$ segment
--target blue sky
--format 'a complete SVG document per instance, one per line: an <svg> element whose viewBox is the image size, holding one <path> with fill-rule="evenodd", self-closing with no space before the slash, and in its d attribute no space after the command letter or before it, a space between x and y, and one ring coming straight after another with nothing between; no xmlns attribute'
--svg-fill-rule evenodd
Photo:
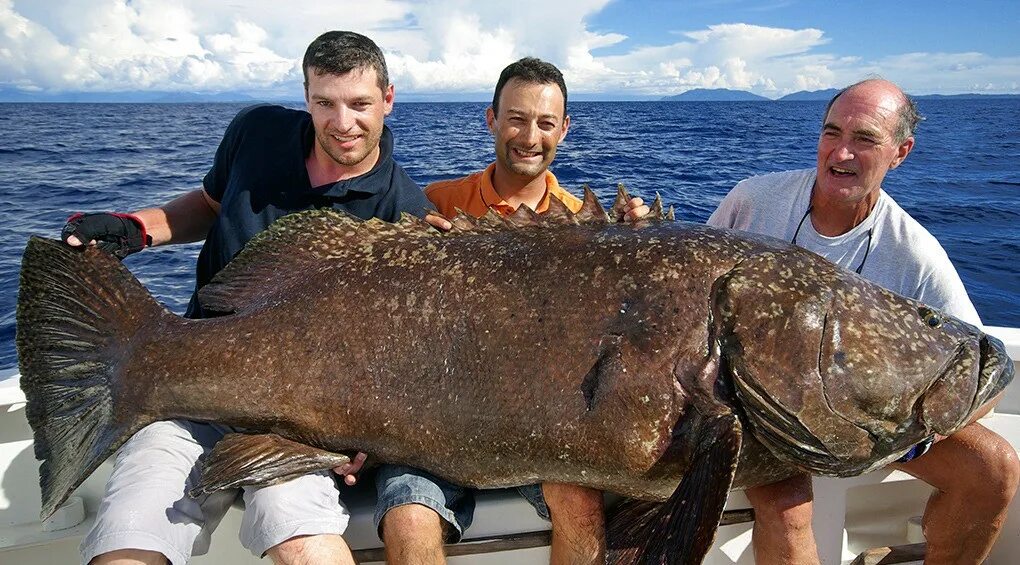
<svg viewBox="0 0 1020 565"><path fill-rule="evenodd" d="M658 44L670 41L670 36L680 32L701 29L714 24L739 22L778 28L815 28L823 30L828 39L827 50L872 59L887 55L914 51L981 52L989 55L1017 57L1020 52L1020 3L1015 0L935 0L921 1L913 0L859 1L855 2L774 0L749 1L741 0L703 0L681 1L651 0L624 0L611 3L589 20L593 28L600 31L626 30L630 39L609 49L617 53L640 44Z"/></svg>
<svg viewBox="0 0 1020 565"><path fill-rule="evenodd" d="M837 87L877 74L898 82L913 94L979 92L1020 94L1020 2L899 0L844 2L805 0L691 0L519 0L495 2L472 0L377 0L294 3L273 0L0 0L0 90L36 93L83 92L239 92L259 97L301 98L300 58L309 41L324 30L343 28L362 32L376 40L385 52L398 93L438 98L489 92L503 65L528 54L552 61L563 70L572 93L604 97L665 96L696 88L736 88L775 98L794 91Z"/></svg>

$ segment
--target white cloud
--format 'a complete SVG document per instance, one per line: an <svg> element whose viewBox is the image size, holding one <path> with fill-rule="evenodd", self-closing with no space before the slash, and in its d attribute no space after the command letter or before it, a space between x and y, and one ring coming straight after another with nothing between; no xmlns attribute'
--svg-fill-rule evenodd
<svg viewBox="0 0 1020 565"><path fill-rule="evenodd" d="M676 33L665 42L638 44L625 29L595 30L588 23L610 0L515 0L512 5L464 0L393 0L320 2L297 7L278 0L237 0L233 2L209 2L205 0L0 0L0 85L32 91L122 91L129 90L238 91L300 93L300 56L315 35L330 29L351 29L367 34L384 47L398 93L489 92L503 66L527 54L555 62L564 72L571 92L667 95L698 87L748 89L775 97L793 91L842 86L870 74L881 74L918 93L981 90L1018 92L1020 57L993 57L980 53L906 53L871 60L827 52L830 43L823 30L778 28L730 22Z"/></svg>
<svg viewBox="0 0 1020 565"><path fill-rule="evenodd" d="M395 84L400 89L416 91L487 91L491 89L504 66L523 56L535 56L557 63L569 79L584 76L604 76L612 71L596 62L589 52L595 49L613 45L625 39L624 35L617 33L598 34L587 29L584 20L602 9L609 0L514 0L512 11L504 4L450 0L415 3L411 11L419 27L406 33L417 36L415 44L430 46L413 52L395 51L391 45L384 45Z"/></svg>
<svg viewBox="0 0 1020 565"><path fill-rule="evenodd" d="M421 20L421 35L437 38L426 53L420 55L389 52L386 59L392 79L398 85L398 91L440 91L481 90L496 79L491 74L492 68L498 70L514 57L515 38L513 32L500 26L491 27L483 25L479 15L453 10L440 17L427 17Z"/></svg>
<svg viewBox="0 0 1020 565"><path fill-rule="evenodd" d="M1018 93L1015 77L1020 76L1020 56L1006 57L992 57L985 54L972 52L958 53L926 53L918 52L885 57L875 62L862 65L860 69L863 73L873 73L897 80L902 76L911 76L910 81L905 83L907 90L913 93L922 94L935 92L948 94L977 91Z"/></svg>
<svg viewBox="0 0 1020 565"><path fill-rule="evenodd" d="M827 43L822 32L815 29L793 30L738 24L720 24L701 30L679 33L685 39L669 44L637 47L623 54L597 58L604 66L617 72L616 79L632 92L651 95L672 94L695 88L734 88L781 94L792 90L795 75L821 70L817 64L814 69L804 69L802 54ZM598 88L593 81L592 88Z"/></svg>
<svg viewBox="0 0 1020 565"><path fill-rule="evenodd" d="M0 78L5 83L57 91L191 90L258 90L293 86L296 91L301 79L299 61L308 42L318 33L339 27L367 30L402 24L409 13L407 3L388 0L365 3L345 2L320 3L296 9L287 2L260 0L228 3L199 0L0 0Z"/></svg>

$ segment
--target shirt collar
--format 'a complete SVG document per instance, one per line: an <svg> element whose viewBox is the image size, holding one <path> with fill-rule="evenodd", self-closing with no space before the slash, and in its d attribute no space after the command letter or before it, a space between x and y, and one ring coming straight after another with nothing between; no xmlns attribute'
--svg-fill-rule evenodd
<svg viewBox="0 0 1020 565"><path fill-rule="evenodd" d="M479 189L483 204L494 209L502 215L510 215L516 210L497 193L493 185L493 177L496 164L494 161L482 172ZM544 212L549 208L550 197L554 194L559 195L562 191L554 174L546 169L545 174L546 190L535 212L540 213Z"/></svg>

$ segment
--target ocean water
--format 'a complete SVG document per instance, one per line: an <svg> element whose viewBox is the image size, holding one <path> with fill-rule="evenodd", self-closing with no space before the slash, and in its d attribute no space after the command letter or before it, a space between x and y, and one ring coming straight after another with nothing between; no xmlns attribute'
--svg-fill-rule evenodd
<svg viewBox="0 0 1020 565"><path fill-rule="evenodd" d="M159 204L199 186L226 125L243 104L0 104L0 289L0 370L15 366L15 308L21 255L29 234L55 237L67 216L76 211L129 210ZM563 185L576 191L586 183L607 201L614 195L617 182L649 200L657 191L682 219L703 223L734 183L750 175L814 165L816 141L824 102L743 103L579 102L571 104L572 127L552 167ZM998 100L920 100L919 107L927 119L919 128L915 150L905 163L886 178L884 188L943 243L956 266L986 325L1020 326L1020 99ZM494 157L491 139L484 124L484 103L399 103L388 121L396 136L396 159L421 186L435 180L468 174L487 165ZM183 313L193 287L198 244L149 249L124 261L161 302L177 313Z"/></svg>

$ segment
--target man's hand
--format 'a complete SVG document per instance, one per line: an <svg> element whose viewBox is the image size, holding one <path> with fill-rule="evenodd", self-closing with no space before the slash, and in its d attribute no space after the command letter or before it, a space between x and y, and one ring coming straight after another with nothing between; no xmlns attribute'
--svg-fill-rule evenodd
<svg viewBox="0 0 1020 565"><path fill-rule="evenodd" d="M354 486L357 481L356 473L360 471L364 464L367 458L367 454L359 451L356 456L348 463L333 469L334 472L343 477L344 483L349 486Z"/></svg>
<svg viewBox="0 0 1020 565"><path fill-rule="evenodd" d="M442 216L436 213L428 213L424 218L427 223L440 230L445 232L451 230L453 226L451 222Z"/></svg>
<svg viewBox="0 0 1020 565"><path fill-rule="evenodd" d="M645 216L650 212L650 208L646 205L644 203L642 199L638 197L632 197L624 206L622 218L617 218L618 221L635 221Z"/></svg>
<svg viewBox="0 0 1020 565"><path fill-rule="evenodd" d="M93 245L122 259L132 253L139 251L152 243L141 220L135 215L103 212L101 213L75 214L70 217L61 232L61 239L73 247L79 247L85 245Z"/></svg>

